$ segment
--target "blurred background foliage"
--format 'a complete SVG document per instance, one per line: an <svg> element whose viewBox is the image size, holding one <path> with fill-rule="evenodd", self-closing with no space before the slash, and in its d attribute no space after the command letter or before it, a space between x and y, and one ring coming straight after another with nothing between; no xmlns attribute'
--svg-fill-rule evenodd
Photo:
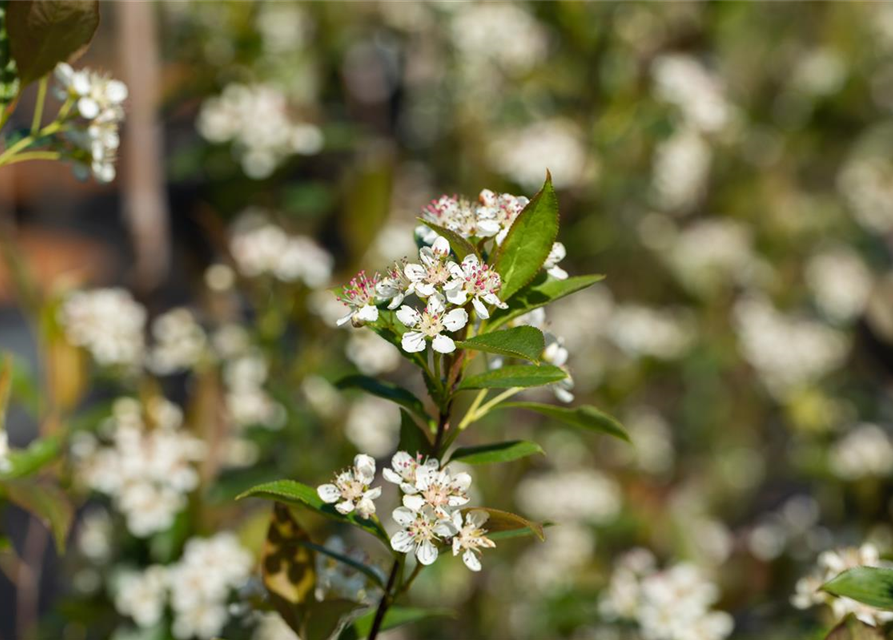
<svg viewBox="0 0 893 640"><path fill-rule="evenodd" d="M386 458L396 443L399 413L330 384L355 369L389 373L404 385L418 384L396 357L332 326L332 288L361 265L380 265L413 252L412 231L422 207L442 193L474 196L485 188L531 197L549 168L560 196L564 268L572 274L606 273L606 281L555 306L548 326L565 340L577 395L624 419L634 447L496 413L481 433L540 441L551 454L494 470L477 468L476 485L488 504L556 523L544 544L519 539L500 544L482 575L471 575L456 563L440 563L418 580L417 604L454 608L458 617L394 631L394 638L641 638L636 625L615 622L600 607L617 557L635 547L647 547L665 564L692 562L719 587L716 607L735 616L735 638L820 638L836 621L826 610L799 611L788 600L823 549L872 541L883 554L893 552L893 404L888 397L893 360L893 285L890 256L893 227L893 8L883 4L801 3L371 2L360 3L168 2L152 5L157 75L156 127L162 143L163 198L150 220L136 225L125 209L138 149L121 157L122 179L109 185L76 182L61 165L32 163L3 169L0 204L17 221L17 243L49 305L74 287L127 286L153 318L175 306L188 306L207 330L229 323L242 324L270 367L262 386L281 410L279 430L251 427L244 433L251 451L231 465L220 456L203 462L201 485L171 527L141 540L116 527L100 567L73 547L63 559L45 551L40 604L40 638L131 638L106 586L115 568L176 560L187 537L233 528L255 552L260 547L270 509L231 501L244 488L262 480L291 476L313 484L360 450ZM172 376L135 376L93 368L58 335L55 310L30 335L8 271L0 272L0 345L18 355L9 430L13 445L24 446L36 434L26 370L54 379L51 416L73 429L95 430L118 395L165 395L185 409L188 427L212 445L228 427L217 413L226 389L226 355ZM247 275L231 254L231 242L252 207L287 232L311 237L333 257L332 276L314 284ZM124 5L104 3L98 36L81 63L123 78L132 89L142 78L122 69ZM0 634L15 638L26 610L14 607L13 585L0 579ZM264 637L234 608L225 637ZM3 523L21 549L25 517L10 507ZM147 270L144 256L170 255ZM104 502L94 495L80 515Z"/></svg>

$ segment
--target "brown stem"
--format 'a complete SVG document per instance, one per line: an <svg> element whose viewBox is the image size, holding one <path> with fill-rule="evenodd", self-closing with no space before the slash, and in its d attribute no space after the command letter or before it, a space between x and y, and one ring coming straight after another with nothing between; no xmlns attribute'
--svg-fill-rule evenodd
<svg viewBox="0 0 893 640"><path fill-rule="evenodd" d="M400 560L395 560L386 585L385 590L380 602L369 634L367 640L375 640L381 628L387 609L390 607L392 599L391 592L393 589L400 566Z"/></svg>
<svg viewBox="0 0 893 640"><path fill-rule="evenodd" d="M40 576L42 572L43 557L48 539L48 531L32 516L27 525L25 544L23 551L23 561L19 566L19 570L16 580L17 593L16 602L17 637L25 639L37 623L38 617Z"/></svg>
<svg viewBox="0 0 893 640"><path fill-rule="evenodd" d="M441 455L440 448L443 443L443 438L445 433L449 428L449 421L452 403L450 401L445 408L440 411L438 421L438 425L433 447L434 456L439 459Z"/></svg>

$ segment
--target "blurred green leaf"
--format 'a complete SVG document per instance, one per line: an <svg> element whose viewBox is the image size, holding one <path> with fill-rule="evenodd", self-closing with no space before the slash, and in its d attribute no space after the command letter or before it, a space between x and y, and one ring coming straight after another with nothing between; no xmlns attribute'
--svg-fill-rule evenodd
<svg viewBox="0 0 893 640"><path fill-rule="evenodd" d="M866 624L856 618L851 614L831 630L824 640L883 640L886 636L880 629Z"/></svg>
<svg viewBox="0 0 893 640"><path fill-rule="evenodd" d="M10 468L5 472L0 472L0 480L7 480L25 477L35 473L58 458L61 450L59 439L53 435L33 441L26 449L10 450L8 457Z"/></svg>
<svg viewBox="0 0 893 640"><path fill-rule="evenodd" d="M468 255L472 254L480 257L475 247L469 241L459 234L451 230L421 218L417 220L448 240L453 251L460 261Z"/></svg>
<svg viewBox="0 0 893 640"><path fill-rule="evenodd" d="M68 61L80 55L91 41L99 23L99 5L97 0L18 0L10 3L7 13L7 27L12 55L16 62L20 79L25 86L52 71L58 63Z"/></svg>
<svg viewBox="0 0 893 640"><path fill-rule="evenodd" d="M334 520L360 528L370 533L389 545L389 537L382 527L373 520L364 519L353 513L346 515L339 513L332 504L327 504L320 499L316 489L296 481L290 480L280 480L256 486L237 496L237 500L252 497L267 499L309 508L324 516Z"/></svg>
<svg viewBox="0 0 893 640"><path fill-rule="evenodd" d="M496 309L489 320L488 329L496 328L534 309L542 307L566 296L586 288L604 279L605 275L596 275L574 276L561 281L543 273L515 294L506 309Z"/></svg>
<svg viewBox="0 0 893 640"><path fill-rule="evenodd" d="M10 539L4 535L0 535L0 570L10 581L14 582L18 573L20 560Z"/></svg>
<svg viewBox="0 0 893 640"><path fill-rule="evenodd" d="M387 611L382 622L381 631L386 631L404 625L436 617L455 617L455 613L447 609L427 609L411 607L392 606ZM371 630L375 615L375 611L371 611L359 618L341 634L339 640L356 640L367 637Z"/></svg>
<svg viewBox="0 0 893 640"><path fill-rule="evenodd" d="M64 552L66 540L73 518L74 513L73 508L64 492L54 485L48 483L28 482L16 480L2 483L2 487L10 501L34 515L52 532L57 550L60 554Z"/></svg>
<svg viewBox="0 0 893 640"><path fill-rule="evenodd" d="M10 355L4 355L0 361L0 432L4 431L6 418L11 392L12 370L12 361Z"/></svg>
<svg viewBox="0 0 893 640"><path fill-rule="evenodd" d="M525 457L537 454L545 454L542 448L534 442L520 440L495 443L470 447L460 447L451 456L451 461L460 461L466 464L478 465L513 461Z"/></svg>
<svg viewBox="0 0 893 640"><path fill-rule="evenodd" d="M345 240L352 258L356 260L363 256L387 220L390 207L393 176L393 159L387 152L381 152L364 159L362 166L356 167L347 180L344 208L344 223L341 227L346 235Z"/></svg>
<svg viewBox="0 0 893 640"><path fill-rule="evenodd" d="M459 348L491 353L511 357L517 357L538 363L545 348L544 336L539 329L529 326L521 326L483 334L456 343Z"/></svg>
<svg viewBox="0 0 893 640"><path fill-rule="evenodd" d="M401 423L398 450L405 451L413 455L420 453L427 455L431 453L431 443L428 437L411 417L407 412L401 410Z"/></svg>
<svg viewBox="0 0 893 640"><path fill-rule="evenodd" d="M427 422L431 421L421 400L409 391L398 385L363 375L352 375L339 380L335 385L342 390L352 388L361 389L369 393L393 402L412 412Z"/></svg>
<svg viewBox="0 0 893 640"><path fill-rule="evenodd" d="M530 387L545 385L557 382L565 378L567 374L561 368L550 365L515 365L507 366L463 379L459 385L458 390L497 388Z"/></svg>
<svg viewBox="0 0 893 640"><path fill-rule="evenodd" d="M494 407L498 409L518 408L533 411L545 416L559 420L569 425L593 431L597 431L608 434L629 442L629 437L621 424L613 417L589 405L577 407L566 407L530 402L507 402Z"/></svg>
<svg viewBox="0 0 893 640"><path fill-rule="evenodd" d="M533 534L541 540L545 540L543 525L526 519L510 512L490 508L472 507L462 509L463 516L472 511L484 511L488 513L489 517L487 521L483 526L488 532L494 534L508 532L515 532L527 529L533 532Z"/></svg>
<svg viewBox="0 0 893 640"><path fill-rule="evenodd" d="M316 602L307 605L307 611L299 637L303 640L327 640L338 637L340 633L351 621L359 611L367 609L367 605L344 599L335 599Z"/></svg>
<svg viewBox="0 0 893 640"><path fill-rule="evenodd" d="M315 560L312 551L299 543L303 541L309 541L309 536L287 507L277 502L274 506L261 561L262 579L273 605L289 626L297 633L301 633L305 614L304 603L313 600L316 582Z"/></svg>
<svg viewBox="0 0 893 640"><path fill-rule="evenodd" d="M507 301L536 276L545 262L557 237L559 226L557 197L552 186L551 177L548 173L543 187L531 200L518 216L512 225L496 256L495 269L503 279L499 295L503 301Z"/></svg>
<svg viewBox="0 0 893 640"><path fill-rule="evenodd" d="M879 609L893 609L893 569L870 567L857 567L848 570L822 585L821 589L836 596L847 597Z"/></svg>

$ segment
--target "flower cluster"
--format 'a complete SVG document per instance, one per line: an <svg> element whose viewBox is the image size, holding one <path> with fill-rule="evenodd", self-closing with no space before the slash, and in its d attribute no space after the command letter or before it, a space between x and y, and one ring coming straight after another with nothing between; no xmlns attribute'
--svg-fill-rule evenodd
<svg viewBox="0 0 893 640"><path fill-rule="evenodd" d="M227 354L223 369L223 380L226 388L225 403L227 414L238 429L253 426L262 426L269 429L278 429L283 425L285 418L285 409L270 396L264 388L269 374L267 361L259 350L247 349Z"/></svg>
<svg viewBox="0 0 893 640"><path fill-rule="evenodd" d="M128 95L128 89L124 83L87 69L75 70L67 63L60 63L54 71L58 84L57 95L68 104L73 103L78 114L87 121L86 125L79 124L66 135L86 155L76 154L75 159L79 161L75 172L80 174L90 170L99 182L111 182L115 176L115 160L120 141L118 129L124 117L123 104Z"/></svg>
<svg viewBox="0 0 893 640"><path fill-rule="evenodd" d="M59 320L70 343L87 349L98 364L105 366L137 367L142 364L144 353L144 334L146 315L144 307L134 300L128 291L118 288L74 292L68 295L60 307Z"/></svg>
<svg viewBox="0 0 893 640"><path fill-rule="evenodd" d="M0 431L0 473L5 473L11 468L11 464L8 458L9 452L8 435L6 431Z"/></svg>
<svg viewBox="0 0 893 640"><path fill-rule="evenodd" d="M719 597L718 587L704 578L695 566L687 563L680 563L662 571L657 570L654 556L646 549L637 549L628 553L617 562L608 587L599 604L603 617L609 620L631 620L637 623L644 640L722 640L730 635L733 628L733 620L727 613L710 609Z"/></svg>
<svg viewBox="0 0 893 640"><path fill-rule="evenodd" d="M135 536L144 537L169 528L178 512L186 506L186 494L197 487L200 478L193 464L205 458L205 444L181 430L182 414L177 406L160 397L155 397L143 406L132 398L121 398L115 402L112 416L103 425L101 431L111 442L106 445L90 434L81 433L73 444L73 453L80 463L79 474L85 485L98 492L112 497L117 509L125 516L128 530Z"/></svg>
<svg viewBox="0 0 893 640"><path fill-rule="evenodd" d="M227 86L220 96L209 98L202 106L197 125L199 131L207 140L217 143L231 142L245 172L251 178L260 179L268 177L281 164L294 154L314 155L323 148L323 135L318 127L310 123L297 121L290 113L286 95L276 87L262 84L248 85L234 83Z"/></svg>
<svg viewBox="0 0 893 640"><path fill-rule="evenodd" d="M167 603L171 607L174 617L172 628L173 635L180 640L195 638L204 640L217 637L229 619L228 600L233 590L242 586L249 578L254 562L251 554L240 545L235 535L228 533L219 533L210 538L192 538L186 543L183 554L178 562L167 566L153 565L140 572L128 571L118 577L115 588L115 606L120 613L129 616L141 628L153 627L162 619Z"/></svg>
<svg viewBox="0 0 893 640"><path fill-rule="evenodd" d="M165 375L191 369L199 362L205 353L207 340L204 330L197 322L192 312L185 308L176 308L157 317L152 323L151 332L155 342L147 357L147 367L156 374Z"/></svg>
<svg viewBox="0 0 893 640"><path fill-rule="evenodd" d="M529 202L526 197L494 192L486 188L480 192L477 203L456 196L442 196L425 207L422 215L424 219L457 233L466 238L476 237L481 238L495 238L497 244L501 244L516 218ZM417 234L428 244L432 244L438 235L426 226L421 226L416 229Z"/></svg>
<svg viewBox="0 0 893 640"><path fill-rule="evenodd" d="M487 531L484 527L490 515L486 511L472 510L463 514L461 508L469 502L468 491L473 479L465 472L453 473L448 466L441 468L437 460L424 458L419 454L414 457L404 451L399 451L392 457L392 467L384 470L384 479L399 486L403 494L403 505L394 510L392 517L403 528L391 537L392 548L401 553L414 553L419 562L426 566L432 564L438 557L438 543L451 545L454 556L461 554L465 565L474 572L481 569L479 557L481 549L495 547L494 543L485 535Z"/></svg>
<svg viewBox="0 0 893 640"><path fill-rule="evenodd" d="M376 467L374 459L367 455L359 454L355 457L353 467L342 471L336 475L334 483L318 486L318 495L324 502L335 505L338 512L346 515L355 511L362 518L371 518L376 512L374 501L381 495L381 487L372 488L368 486L374 481Z"/></svg>
<svg viewBox="0 0 893 640"><path fill-rule="evenodd" d="M877 548L871 544L864 544L859 548L852 547L826 551L819 555L816 569L809 575L802 578L797 582L795 595L791 599L792 604L799 609L805 609L818 605L827 605L831 607L836 618L841 619L851 613L868 625L880 625L893 620L893 612L885 611L866 605L846 597L835 597L821 589L822 585L845 571L859 566L878 567L891 567L890 563L882 562Z"/></svg>
<svg viewBox="0 0 893 640"><path fill-rule="evenodd" d="M300 281L312 288L324 286L330 278L334 263L332 256L307 236L289 235L284 229L268 221L268 212L258 209L248 209L234 226L230 241L230 251L238 271L246 277L270 276L287 283Z"/></svg>

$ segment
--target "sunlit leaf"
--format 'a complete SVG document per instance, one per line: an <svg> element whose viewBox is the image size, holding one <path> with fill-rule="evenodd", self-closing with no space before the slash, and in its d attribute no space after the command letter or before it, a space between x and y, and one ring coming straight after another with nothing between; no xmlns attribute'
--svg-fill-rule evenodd
<svg viewBox="0 0 893 640"><path fill-rule="evenodd" d="M507 301L537 275L545 262L558 235L559 223L557 198L552 185L551 177L548 173L543 187L530 201L513 223L497 254L494 267L503 280L499 295L503 301Z"/></svg>
<svg viewBox="0 0 893 640"><path fill-rule="evenodd" d="M629 437L621 424L613 417L589 405L574 407L568 407L530 402L507 402L497 406L496 409L503 409L516 408L530 410L560 421L566 424L587 430L605 433L629 442Z"/></svg>
<svg viewBox="0 0 893 640"><path fill-rule="evenodd" d="M451 455L451 460L473 465L509 462L532 455L545 453L539 445L533 442L519 440L494 443L470 447L460 447Z"/></svg>
<svg viewBox="0 0 893 640"><path fill-rule="evenodd" d="M521 326L475 336L465 341L459 341L455 344L460 348L525 359L534 362L538 363L545 347L544 336L539 329L528 326Z"/></svg>
<svg viewBox="0 0 893 640"><path fill-rule="evenodd" d="M490 533L495 534L505 532L514 532L524 530L530 530L541 540L545 539L543 525L526 519L510 512L490 508L472 507L462 509L463 516L472 511L484 511L488 513L489 517L487 521L482 527Z"/></svg>
<svg viewBox="0 0 893 640"><path fill-rule="evenodd" d="M6 480L25 477L35 473L58 458L60 451L60 443L58 437L50 436L33 441L26 449L14 449L8 453L9 469L4 472L0 472L0 480Z"/></svg>
<svg viewBox="0 0 893 640"><path fill-rule="evenodd" d="M560 368L550 365L517 365L503 367L463 379L457 388L459 390L497 388L531 387L545 385L557 382L566 378L566 372Z"/></svg>
<svg viewBox="0 0 893 640"><path fill-rule="evenodd" d="M34 515L50 530L53 535L57 549L60 554L64 551L67 536L71 526L74 512L73 508L64 492L54 485L29 481L14 480L2 483L2 488L10 501Z"/></svg>
<svg viewBox="0 0 893 640"><path fill-rule="evenodd" d="M474 254L480 257L475 247L466 239L458 233L429 221L422 218L418 218L419 222L425 225L446 239L450 244L451 248L460 261L470 254Z"/></svg>
<svg viewBox="0 0 893 640"><path fill-rule="evenodd" d="M830 631L824 640L883 640L887 637L880 629L866 624L856 618L851 614Z"/></svg>
<svg viewBox="0 0 893 640"><path fill-rule="evenodd" d="M823 585L821 589L836 596L847 597L877 608L886 609L893 609L893 569L873 567L858 567L847 570Z"/></svg>

